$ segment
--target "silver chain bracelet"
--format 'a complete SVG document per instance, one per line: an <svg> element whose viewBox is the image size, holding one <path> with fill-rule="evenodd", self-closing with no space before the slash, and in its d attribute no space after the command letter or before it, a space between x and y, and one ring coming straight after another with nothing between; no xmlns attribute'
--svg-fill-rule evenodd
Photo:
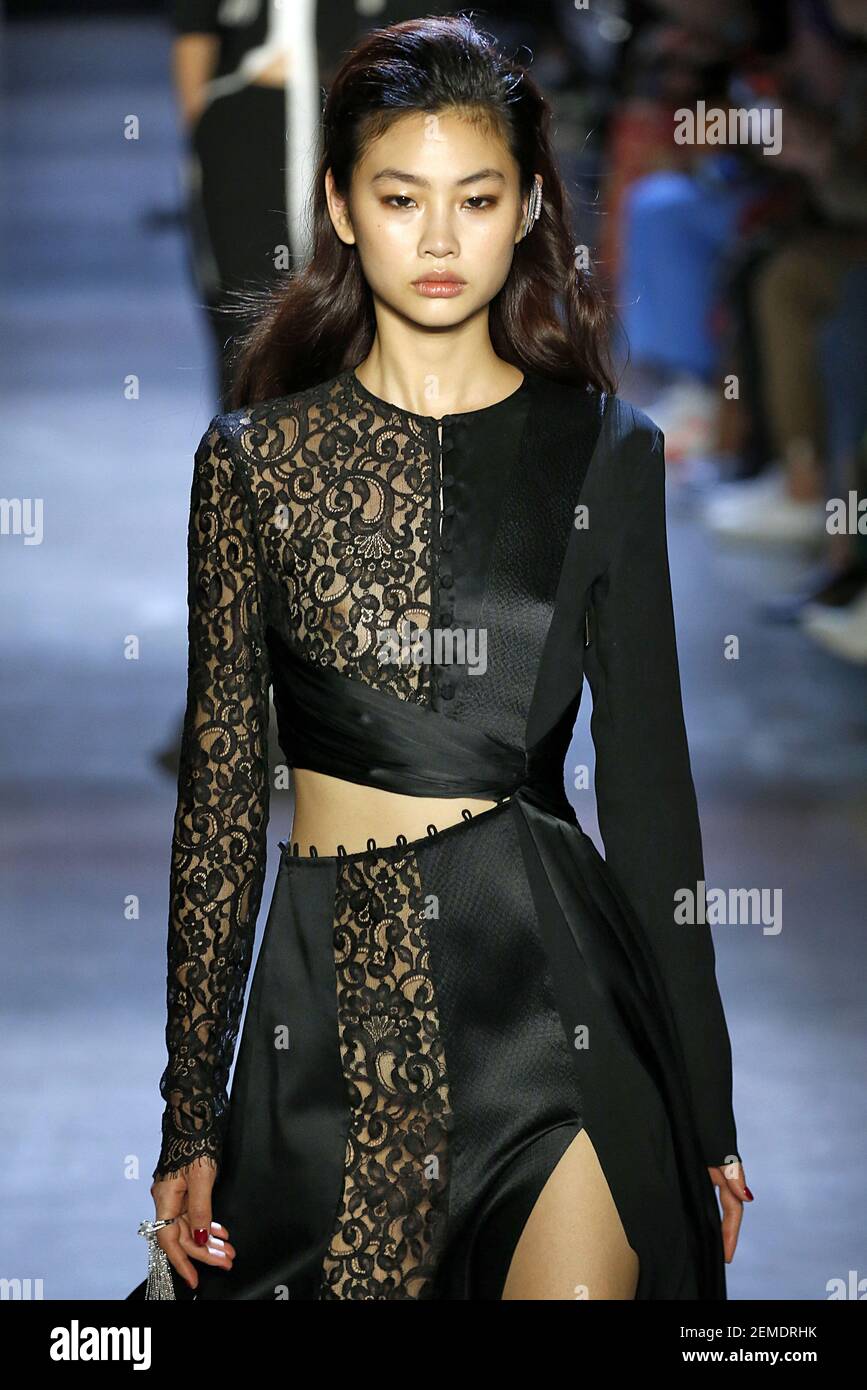
<svg viewBox="0 0 867 1390"><path fill-rule="evenodd" d="M156 1220L145 1220L140 1223L137 1232L148 1240L148 1269L146 1290L144 1295L146 1299L176 1299L172 1275L172 1267L165 1252L156 1240L156 1232L163 1227L173 1223L177 1219L173 1217Z"/></svg>

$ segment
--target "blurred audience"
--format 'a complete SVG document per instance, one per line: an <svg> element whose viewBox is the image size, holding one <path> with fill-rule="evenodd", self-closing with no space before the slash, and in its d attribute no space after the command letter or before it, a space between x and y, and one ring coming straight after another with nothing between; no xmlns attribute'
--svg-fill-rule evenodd
<svg viewBox="0 0 867 1390"><path fill-rule="evenodd" d="M867 4L862 0L787 0L766 4L720 0L711 13L685 0L631 6L632 31L623 56L620 106L607 123L606 228L599 265L610 278L630 348L631 381L645 393L646 407L665 432L667 459L684 476L712 482L703 515L712 534L747 544L786 543L818 561L796 593L771 599L762 606L766 618L801 622L806 635L847 660L867 664L867 481L864 474L867 401L862 366L867 351Z"/></svg>

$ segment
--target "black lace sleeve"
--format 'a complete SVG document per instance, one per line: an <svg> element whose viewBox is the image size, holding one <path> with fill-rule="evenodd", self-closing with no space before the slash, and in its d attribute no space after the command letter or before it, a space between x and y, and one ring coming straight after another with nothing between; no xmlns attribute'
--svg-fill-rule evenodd
<svg viewBox="0 0 867 1390"><path fill-rule="evenodd" d="M598 817L607 860L644 926L665 983L685 1060L705 1163L719 1166L738 1153L732 1104L732 1070L730 1041L715 974L715 955L710 926L701 918L688 924L678 921L675 893L685 888L700 898L704 881L703 847L683 711L667 543L663 436L646 415L636 411L625 418L611 457L625 497L613 553L605 572L594 584L591 599L593 638L585 652L586 671L593 695L591 731L596 751L596 790Z"/></svg>
<svg viewBox="0 0 867 1390"><path fill-rule="evenodd" d="M270 682L257 561L252 495L215 416L195 452L188 535L188 669L186 702L171 853L166 1036L168 1062L159 1085L165 1103L162 1146L154 1178L177 1171L199 1157L218 1164L228 1107L228 1078L240 1022L264 878L269 807L268 732Z"/></svg>

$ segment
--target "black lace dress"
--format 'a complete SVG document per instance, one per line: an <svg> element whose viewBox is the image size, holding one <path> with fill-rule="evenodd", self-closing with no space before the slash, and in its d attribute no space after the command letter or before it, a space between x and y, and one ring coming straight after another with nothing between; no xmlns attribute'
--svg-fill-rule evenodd
<svg viewBox="0 0 867 1390"><path fill-rule="evenodd" d="M622 401L532 373L501 403L437 420L381 401L348 369L314 388L213 418L196 454L189 531L189 685L172 853L164 1133L156 1174L173 1172L202 1154L218 1162L213 1209L239 1252L229 1273L198 1263L197 1299L499 1299L519 1233L550 1173L577 1133L587 1129L639 1264L638 1298L726 1299L718 1207L707 1167L736 1158L730 1050L707 923L680 921L676 894L703 889L702 846L682 708L667 552L663 439L649 418ZM416 839L317 856L285 841L255 972L229 1100L227 1093L264 880L269 799L267 730L271 689L286 764L405 794L491 799L493 807ZM591 690L596 794L605 858L581 827L565 791L564 764L586 674Z"/></svg>

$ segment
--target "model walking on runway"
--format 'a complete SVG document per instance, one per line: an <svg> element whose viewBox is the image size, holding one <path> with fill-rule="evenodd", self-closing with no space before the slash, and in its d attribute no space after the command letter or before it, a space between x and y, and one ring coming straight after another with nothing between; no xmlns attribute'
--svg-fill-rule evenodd
<svg viewBox="0 0 867 1390"><path fill-rule="evenodd" d="M746 1191L732 1109L731 1052L703 905L702 845L682 708L666 541L663 439L651 419L616 396L606 363L606 316L598 290L577 265L543 99L529 75L463 16L417 20L372 32L348 55L329 92L313 198L313 254L307 267L272 296L243 352L231 411L214 416L196 452L189 529L189 680L172 854L163 1140L152 1191L177 1295L205 1299L723 1299ZM281 855L228 1096L265 872L269 795L267 732L270 690L297 805ZM565 795L564 764L586 675L590 689L602 858Z"/></svg>

